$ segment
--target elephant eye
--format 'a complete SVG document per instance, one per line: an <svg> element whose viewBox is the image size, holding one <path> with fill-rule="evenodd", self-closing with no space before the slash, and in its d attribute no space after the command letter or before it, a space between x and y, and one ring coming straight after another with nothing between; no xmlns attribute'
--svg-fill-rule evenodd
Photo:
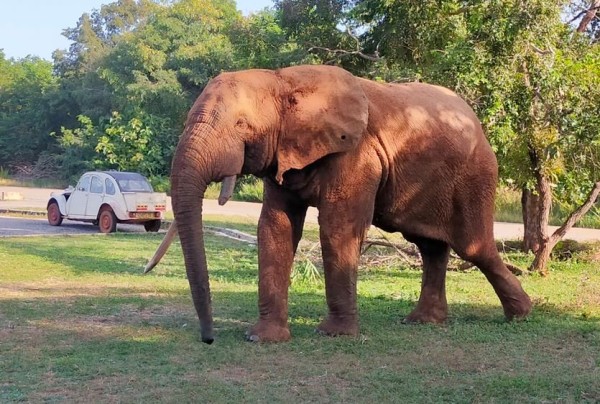
<svg viewBox="0 0 600 404"><path fill-rule="evenodd" d="M252 126L249 124L245 118L241 118L239 119L238 119L235 126L236 128L237 129L244 132L248 132L252 130Z"/></svg>

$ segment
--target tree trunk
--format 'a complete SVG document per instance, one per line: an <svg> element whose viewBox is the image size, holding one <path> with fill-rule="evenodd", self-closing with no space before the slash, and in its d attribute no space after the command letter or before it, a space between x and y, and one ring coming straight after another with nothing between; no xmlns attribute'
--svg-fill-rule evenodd
<svg viewBox="0 0 600 404"><path fill-rule="evenodd" d="M543 276L548 276L548 263L550 260L550 256L552 251L556 244L556 242L554 242L550 239L546 238L543 243L540 244L540 247L535 254L535 257L530 267L530 272L536 272Z"/></svg>
<svg viewBox="0 0 600 404"><path fill-rule="evenodd" d="M523 242L523 252L535 252L539 249L540 243L539 235L535 230L535 224L540 222L538 215L539 215L539 211L538 206L539 202L539 198L533 191L523 187L521 200L524 229Z"/></svg>
<svg viewBox="0 0 600 404"><path fill-rule="evenodd" d="M535 190L532 191L523 187L521 200L524 228L523 250L526 252L532 251L535 255L535 259L530 268L530 270L546 275L546 267L550 257L550 253L556 243L550 244L550 240L548 236L548 228L549 220L552 204L552 193L549 180L538 168L535 175L536 179Z"/></svg>
<svg viewBox="0 0 600 404"><path fill-rule="evenodd" d="M522 198L521 198L524 229L524 241L523 248L524 252L530 252L537 253L547 238L547 231L552 203L552 197L549 180L540 173L536 175L537 182L535 192L524 188L522 191Z"/></svg>

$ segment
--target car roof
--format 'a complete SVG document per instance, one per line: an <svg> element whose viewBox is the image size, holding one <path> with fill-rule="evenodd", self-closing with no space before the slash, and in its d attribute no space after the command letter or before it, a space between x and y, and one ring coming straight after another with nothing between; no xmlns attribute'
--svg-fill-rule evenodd
<svg viewBox="0 0 600 404"><path fill-rule="evenodd" d="M102 174L110 176L116 180L142 180L147 181L146 177L140 174L135 172L113 171L90 171L92 172L87 172L83 175L96 174Z"/></svg>

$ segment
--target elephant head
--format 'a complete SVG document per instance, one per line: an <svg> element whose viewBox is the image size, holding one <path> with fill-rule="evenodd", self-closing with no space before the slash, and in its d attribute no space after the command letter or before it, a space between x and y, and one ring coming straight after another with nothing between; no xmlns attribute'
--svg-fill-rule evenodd
<svg viewBox="0 0 600 404"><path fill-rule="evenodd" d="M202 342L213 343L213 325L209 281L202 229L202 200L208 183L226 180L227 187L219 201L224 202L230 194L234 176L241 174L252 174L260 177L271 176L282 185L285 172L291 169L300 169L329 154L350 150L356 146L366 131L368 119L368 100L356 78L342 69L329 66L296 66L275 71L263 70L251 70L222 74L211 80L194 104L188 115L184 130L174 155L171 176L172 204L183 251L187 275L195 308L200 321ZM165 239L167 243L174 236L175 226ZM148 270L157 263L153 261Z"/></svg>

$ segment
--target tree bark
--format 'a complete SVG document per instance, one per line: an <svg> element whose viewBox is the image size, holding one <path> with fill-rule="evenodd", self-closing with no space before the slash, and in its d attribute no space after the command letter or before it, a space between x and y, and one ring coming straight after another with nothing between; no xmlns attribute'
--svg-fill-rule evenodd
<svg viewBox="0 0 600 404"><path fill-rule="evenodd" d="M522 198L521 198L524 229L524 241L523 248L524 252L530 252L537 253L547 237L547 232L552 204L552 195L549 181L539 170L536 174L536 186L534 192L525 188L522 191Z"/></svg>
<svg viewBox="0 0 600 404"><path fill-rule="evenodd" d="M523 242L523 251L526 253L531 251L535 253L539 249L540 243L539 235L535 232L535 223L539 223L539 211L538 207L539 203L539 198L533 191L523 187L521 200L524 229Z"/></svg>
<svg viewBox="0 0 600 404"><path fill-rule="evenodd" d="M600 7L600 0L591 0L589 9L585 13L577 29L577 32L585 32L588 26L591 22L596 16L597 12Z"/></svg>
<svg viewBox="0 0 600 404"><path fill-rule="evenodd" d="M553 249L556 245L566 234L594 205L600 194L600 180L594 184L585 201L580 207L573 211L562 225L549 237L545 237L540 245L540 247L535 253L535 257L533 263L531 264L530 271L539 273L545 276L548 274L547 265L550 259L550 255Z"/></svg>

